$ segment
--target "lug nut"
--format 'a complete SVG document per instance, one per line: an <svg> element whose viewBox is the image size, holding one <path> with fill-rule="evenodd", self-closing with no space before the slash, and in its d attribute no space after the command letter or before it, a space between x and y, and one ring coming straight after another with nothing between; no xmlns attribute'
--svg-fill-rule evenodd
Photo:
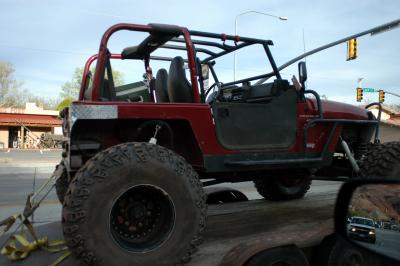
<svg viewBox="0 0 400 266"><path fill-rule="evenodd" d="M129 227L128 230L131 231L136 231L137 230L136 226L133 226L133 225Z"/></svg>

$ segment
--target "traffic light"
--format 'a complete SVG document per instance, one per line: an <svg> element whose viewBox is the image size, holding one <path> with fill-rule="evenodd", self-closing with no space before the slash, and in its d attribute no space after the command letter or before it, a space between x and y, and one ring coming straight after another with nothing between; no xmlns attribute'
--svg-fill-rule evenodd
<svg viewBox="0 0 400 266"><path fill-rule="evenodd" d="M382 103L384 102L385 98L385 91L383 90L379 90L379 102Z"/></svg>
<svg viewBox="0 0 400 266"><path fill-rule="evenodd" d="M357 40L355 37L354 39L350 39L347 43L347 61L351 60L356 59L358 55L357 44Z"/></svg>
<svg viewBox="0 0 400 266"><path fill-rule="evenodd" d="M363 98L363 89L361 88L357 88L357 102L361 102Z"/></svg>

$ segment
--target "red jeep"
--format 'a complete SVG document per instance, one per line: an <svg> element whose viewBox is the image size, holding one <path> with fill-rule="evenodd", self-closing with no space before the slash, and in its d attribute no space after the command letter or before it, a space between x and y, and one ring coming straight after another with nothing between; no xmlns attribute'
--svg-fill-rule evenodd
<svg viewBox="0 0 400 266"><path fill-rule="evenodd" d="M78 101L62 112L65 138L62 166L64 172L57 181L57 190L63 205L63 231L70 249L83 263L109 265L174 265L188 261L200 242L206 216L206 197L202 187L225 182L254 181L257 191L265 198L271 200L288 200L302 197L309 188L313 178L321 177L340 180L354 176L359 172L358 160L364 156L372 138L378 143L378 120L369 111L342 103L321 100L317 92L305 89L306 69L304 61L299 63L300 82L293 85L283 79L269 49L273 41L190 30L179 26L155 24L144 25L130 24L118 24L108 29L102 37L98 54L91 57L86 64ZM260 46L264 51L273 72L228 82L222 81L216 72L217 60L246 46ZM131 60L144 64L143 80L119 86L114 83L111 61ZM110 36L121 30L140 32L147 35L137 46L127 47L120 53L112 53L107 49ZM152 66L157 65L157 61L169 62L169 69L159 68L154 79ZM97 63L93 77L89 67L96 59ZM269 78L275 78L270 82L264 82Z"/></svg>

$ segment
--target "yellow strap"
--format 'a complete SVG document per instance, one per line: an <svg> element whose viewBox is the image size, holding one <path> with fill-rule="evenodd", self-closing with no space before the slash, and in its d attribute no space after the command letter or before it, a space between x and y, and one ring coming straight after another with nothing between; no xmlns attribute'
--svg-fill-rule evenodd
<svg viewBox="0 0 400 266"><path fill-rule="evenodd" d="M17 219L21 220L32 236L34 240L32 242L28 241L24 234L18 234L12 235L1 249L0 253L5 256L12 261L21 260L26 258L31 252L40 248L45 250L49 252L57 252L67 250L64 254L59 257L56 261L51 264L52 266L57 265L64 260L71 254L68 248L65 244L65 241L58 240L49 242L47 237L38 238L34 229L32 225L28 219L23 219L21 214L17 214L11 216L4 221L0 222L0 226L5 226L5 229L1 232L0 236L1 236L10 229Z"/></svg>
<svg viewBox="0 0 400 266"><path fill-rule="evenodd" d="M71 252L68 250L49 266L55 266L62 262L63 261L69 256L71 255Z"/></svg>
<svg viewBox="0 0 400 266"><path fill-rule="evenodd" d="M10 229L17 219L20 219L22 222L22 215L20 214L14 214L4 220L0 222L0 227L3 226L4 226L4 228L0 233L0 237L4 234Z"/></svg>

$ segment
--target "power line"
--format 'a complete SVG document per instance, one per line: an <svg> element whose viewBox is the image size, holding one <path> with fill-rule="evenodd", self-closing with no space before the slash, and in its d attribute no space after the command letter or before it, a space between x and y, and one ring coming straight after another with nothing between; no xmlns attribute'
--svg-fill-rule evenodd
<svg viewBox="0 0 400 266"><path fill-rule="evenodd" d="M18 46L2 44L0 44L1 47L5 47L19 49L30 50L39 52L52 53L70 54L79 55L89 55L89 56L93 53L84 52L70 51L64 50L60 50L46 49L30 47Z"/></svg>

